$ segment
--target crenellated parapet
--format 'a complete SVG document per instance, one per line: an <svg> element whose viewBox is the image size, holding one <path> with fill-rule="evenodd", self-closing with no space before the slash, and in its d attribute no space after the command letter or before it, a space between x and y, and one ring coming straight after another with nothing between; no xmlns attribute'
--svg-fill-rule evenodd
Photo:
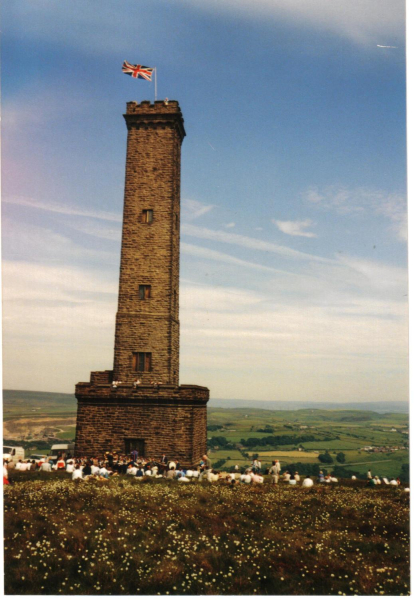
<svg viewBox="0 0 414 600"><path fill-rule="evenodd" d="M127 102L127 111L124 115L128 130L133 129L139 129L172 128L177 130L181 143L186 134L184 127L184 121L181 110L177 101L157 101L153 104L148 101L142 101L141 103L131 102Z"/></svg>

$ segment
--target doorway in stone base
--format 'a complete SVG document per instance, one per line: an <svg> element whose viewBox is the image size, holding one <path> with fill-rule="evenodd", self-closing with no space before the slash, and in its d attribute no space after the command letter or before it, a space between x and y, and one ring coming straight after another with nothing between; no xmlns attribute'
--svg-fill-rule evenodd
<svg viewBox="0 0 414 600"><path fill-rule="evenodd" d="M141 457L145 457L145 441L144 439L134 438L125 438L125 454L128 455L134 450L138 450L138 456Z"/></svg>

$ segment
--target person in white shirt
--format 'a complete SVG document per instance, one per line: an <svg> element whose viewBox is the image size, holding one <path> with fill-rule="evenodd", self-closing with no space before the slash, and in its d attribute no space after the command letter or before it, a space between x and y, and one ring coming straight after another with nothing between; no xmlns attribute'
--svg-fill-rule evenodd
<svg viewBox="0 0 414 600"><path fill-rule="evenodd" d="M262 476L257 473L252 473L251 478L252 483L254 483L263 484L264 480L263 476Z"/></svg>
<svg viewBox="0 0 414 600"><path fill-rule="evenodd" d="M308 476L303 480L302 485L304 487L308 487L308 488L313 486L313 480Z"/></svg>
<svg viewBox="0 0 414 600"><path fill-rule="evenodd" d="M81 470L79 465L77 465L76 464L75 469L72 474L72 480L79 479L83 479L83 475L82 470Z"/></svg>
<svg viewBox="0 0 414 600"><path fill-rule="evenodd" d="M273 460L272 465L269 470L269 475L271 475L271 480L272 484L276 484L278 483L280 467L279 465L279 471L278 468L275 460L274 462Z"/></svg>
<svg viewBox="0 0 414 600"><path fill-rule="evenodd" d="M91 467L91 474L94 476L99 475L100 468L96 465L92 464Z"/></svg>
<svg viewBox="0 0 414 600"><path fill-rule="evenodd" d="M132 464L130 464L127 469L126 474L126 475L130 475L135 476L137 472L138 469Z"/></svg>
<svg viewBox="0 0 414 600"><path fill-rule="evenodd" d="M101 467L99 474L101 477L109 478L109 472L105 466Z"/></svg>
<svg viewBox="0 0 414 600"><path fill-rule="evenodd" d="M46 462L42 463L39 470L45 472L50 472L52 471L52 467L50 463L47 460Z"/></svg>
<svg viewBox="0 0 414 600"><path fill-rule="evenodd" d="M74 464L72 460L69 460L66 466L66 472L71 473L75 470Z"/></svg>

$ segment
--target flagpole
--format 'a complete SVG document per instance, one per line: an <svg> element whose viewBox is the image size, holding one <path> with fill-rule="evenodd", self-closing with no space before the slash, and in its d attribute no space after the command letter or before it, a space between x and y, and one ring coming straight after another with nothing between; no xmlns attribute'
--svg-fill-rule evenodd
<svg viewBox="0 0 414 600"><path fill-rule="evenodd" d="M154 103L157 99L157 70L158 69L154 68L155 74L155 78L154 95Z"/></svg>

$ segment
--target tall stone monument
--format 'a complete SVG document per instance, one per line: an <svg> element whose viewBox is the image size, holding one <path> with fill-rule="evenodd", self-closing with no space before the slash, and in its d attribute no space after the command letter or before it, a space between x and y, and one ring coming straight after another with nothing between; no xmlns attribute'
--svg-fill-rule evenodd
<svg viewBox="0 0 414 600"><path fill-rule="evenodd" d="M185 134L183 117L178 102L128 102L125 117L128 134L118 310L116 317L114 364L112 371L92 372L90 382L77 384L75 393L78 403L75 452L77 456L101 455L108 450L128 453L135 447L141 456L158 458L165 454L186 466L195 465L206 451L206 414L209 389L195 385L179 385L179 273L181 144Z"/></svg>

